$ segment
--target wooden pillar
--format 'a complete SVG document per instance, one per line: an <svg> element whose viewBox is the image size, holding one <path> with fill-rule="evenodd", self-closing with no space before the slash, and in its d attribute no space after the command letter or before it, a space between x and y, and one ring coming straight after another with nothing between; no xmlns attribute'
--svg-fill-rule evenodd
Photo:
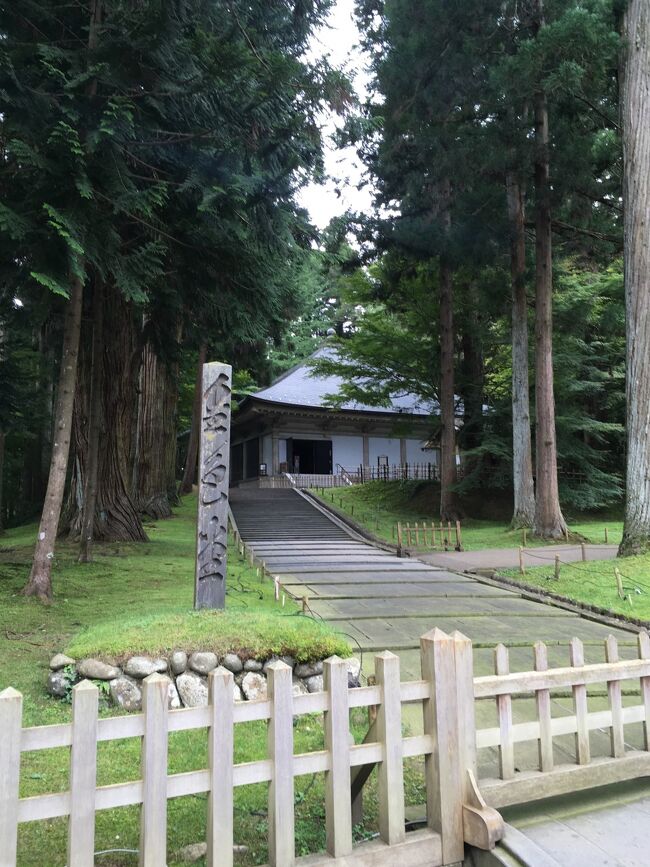
<svg viewBox="0 0 650 867"><path fill-rule="evenodd" d="M400 462L401 466L405 466L407 463L407 443L406 439L402 437L400 440Z"/></svg>
<svg viewBox="0 0 650 867"><path fill-rule="evenodd" d="M362 459L363 467L367 467L370 465L369 450L369 437L367 434L363 434L362 441L363 457Z"/></svg>
<svg viewBox="0 0 650 867"><path fill-rule="evenodd" d="M232 367L214 361L204 365L203 369L198 511L197 548L194 607L199 608L225 608L230 435L231 391Z"/></svg>
<svg viewBox="0 0 650 867"><path fill-rule="evenodd" d="M272 434L272 461L271 474L275 476L279 474L279 439L275 431Z"/></svg>

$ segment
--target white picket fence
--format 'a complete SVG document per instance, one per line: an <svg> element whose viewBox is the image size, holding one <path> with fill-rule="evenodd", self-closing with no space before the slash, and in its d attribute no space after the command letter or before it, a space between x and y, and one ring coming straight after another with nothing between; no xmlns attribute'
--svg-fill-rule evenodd
<svg viewBox="0 0 650 867"><path fill-rule="evenodd" d="M421 680L401 683L398 657L387 651L375 657L376 685L348 690L347 665L335 656L324 663L324 692L293 696L291 669L279 660L268 666L268 700L233 702L233 675L221 667L209 675L209 706L168 711L168 678L155 673L144 681L142 714L98 719L98 689L86 680L73 688L72 723L22 729L22 696L11 687L0 693L0 867L15 867L18 824L68 816L68 867L90 867L94 864L95 814L100 810L141 804L139 859L140 867L165 867L167 850L167 800L207 792L208 867L233 867L233 797L235 787L268 782L268 852L272 867L343 865L350 867L386 867L400 863L438 867L463 861L465 844L491 849L503 834L503 821L495 808L647 775L650 769L650 638L640 632L637 660L619 660L615 638L606 640L606 662L585 666L581 642L572 640L570 666L548 670L546 646L534 645L535 671L510 673L506 647L496 647L494 675L473 678L472 643L459 633L448 635L436 628L421 639ZM295 859L294 824L294 778L320 772L325 774L326 854ZM19 798L21 752L62 747L71 749L68 791ZM353 847L350 780L351 768L376 764L379 838ZM125 738L142 739L140 775L132 781L97 787L97 743ZM206 730L209 761L205 770L168 774L168 733L194 729ZM424 755L427 828L405 834L403 759ZM256 720L268 721L267 758L235 765L233 755L236 725ZM324 714L324 750L294 755L293 717L313 713ZM349 710L356 707L376 707L375 741L350 745ZM402 730L402 704L422 704L423 734L404 737ZM537 742L539 769L516 771L515 744ZM493 779L478 779L477 751L497 749L500 773ZM553 737L575 735L575 762L554 764ZM495 701L498 726L476 730L475 701ZM533 694L538 718L525 722L513 722L513 699ZM611 755L592 757L589 732L604 727L610 730ZM569 690L575 713L552 717L551 690ZM605 682L609 708L589 712L587 687ZM643 749L627 749L624 728L629 723L643 724ZM640 703L622 706L622 685L629 680L639 685Z"/></svg>

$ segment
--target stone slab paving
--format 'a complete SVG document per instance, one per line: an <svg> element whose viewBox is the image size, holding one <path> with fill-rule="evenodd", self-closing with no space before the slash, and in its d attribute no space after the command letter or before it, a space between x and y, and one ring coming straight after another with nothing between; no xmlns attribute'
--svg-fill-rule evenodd
<svg viewBox="0 0 650 867"><path fill-rule="evenodd" d="M485 549L478 551L419 552L412 555L430 565L464 572L476 569L502 569L519 567L519 548L503 548L501 549ZM580 545L554 545L545 547L524 548L524 564L531 567L553 564L556 555L564 562L577 562L582 560L582 550ZM586 544L585 549L586 560L609 560L617 557L618 545L594 544Z"/></svg>

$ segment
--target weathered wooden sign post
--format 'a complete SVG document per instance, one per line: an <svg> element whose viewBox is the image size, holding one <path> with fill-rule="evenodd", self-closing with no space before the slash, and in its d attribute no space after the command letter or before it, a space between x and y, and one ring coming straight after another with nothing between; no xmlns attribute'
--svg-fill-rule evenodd
<svg viewBox="0 0 650 867"><path fill-rule="evenodd" d="M199 456L199 481L197 543L194 608L225 608L229 487L229 466L232 368L225 364L214 362L203 364L201 420L201 434Z"/></svg>

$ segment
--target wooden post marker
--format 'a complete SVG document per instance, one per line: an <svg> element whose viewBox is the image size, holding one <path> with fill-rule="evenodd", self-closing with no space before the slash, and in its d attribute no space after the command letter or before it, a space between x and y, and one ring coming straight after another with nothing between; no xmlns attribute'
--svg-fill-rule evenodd
<svg viewBox="0 0 650 867"><path fill-rule="evenodd" d="M587 686L583 684L573 685L573 701L577 728L575 737L577 764L590 764L590 745L588 711ZM581 667L585 665L583 643L579 638L573 638L570 643L570 664L574 667Z"/></svg>
<svg viewBox="0 0 650 867"><path fill-rule="evenodd" d="M231 385L232 369L229 365L213 362L203 364L202 383L201 414L202 425L200 445L198 513L194 608L225 608L229 476Z"/></svg>
<svg viewBox="0 0 650 867"><path fill-rule="evenodd" d="M554 572L554 576L555 580L559 580L560 576L560 559L558 555L556 555L555 558Z"/></svg>
<svg viewBox="0 0 650 867"><path fill-rule="evenodd" d="M527 528L523 526L522 531L522 544L524 548L527 546Z"/></svg>
<svg viewBox="0 0 650 867"><path fill-rule="evenodd" d="M352 823L350 779L348 681L347 664L336 655L324 661L324 689L328 696L328 707L324 715L325 748L329 754L330 767L325 776L326 851L335 859L352 854Z"/></svg>
<svg viewBox="0 0 650 867"><path fill-rule="evenodd" d="M604 528L605 544L607 544L609 540L608 535L608 528L606 527Z"/></svg>
<svg viewBox="0 0 650 867"><path fill-rule="evenodd" d="M618 597L624 598L624 593L621 574L618 568L619 567L615 567L614 572L616 581Z"/></svg>
<svg viewBox="0 0 650 867"><path fill-rule="evenodd" d="M586 546L584 542L581 542L581 557L583 562L586 562L587 560L586 550Z"/></svg>
<svg viewBox="0 0 650 867"><path fill-rule="evenodd" d="M280 660L276 660L268 665L268 697L271 704L271 716L268 727L268 756L272 763L272 779L269 786L268 807L268 855L270 867L283 867L294 864L295 856L294 825L293 724L292 668Z"/></svg>
<svg viewBox="0 0 650 867"><path fill-rule="evenodd" d="M457 551L463 551L462 544L462 539L461 524L458 519L456 522L456 531Z"/></svg>
<svg viewBox="0 0 650 867"><path fill-rule="evenodd" d="M402 555L402 527L401 522L397 522L397 546L398 550L397 553L400 558Z"/></svg>
<svg viewBox="0 0 650 867"><path fill-rule="evenodd" d="M400 689L400 672L399 657L388 651L375 656L375 667L377 682L382 688L382 702L378 708L376 727L378 742L384 745L384 760L379 764L377 777L380 837L388 846L402 842L405 838L403 752Z"/></svg>
<svg viewBox="0 0 650 867"><path fill-rule="evenodd" d="M521 545L519 548L519 570L520 574L525 575L524 554L524 550Z"/></svg>

